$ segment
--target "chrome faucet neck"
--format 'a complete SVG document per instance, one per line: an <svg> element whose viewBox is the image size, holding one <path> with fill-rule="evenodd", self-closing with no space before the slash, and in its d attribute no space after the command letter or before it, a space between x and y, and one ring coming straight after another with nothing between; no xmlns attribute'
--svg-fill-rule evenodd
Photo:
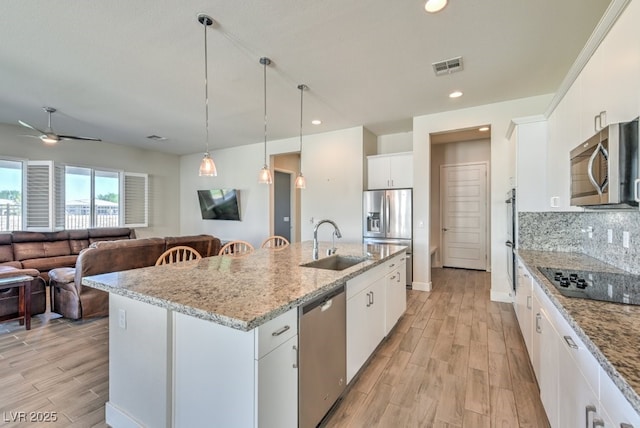
<svg viewBox="0 0 640 428"><path fill-rule="evenodd" d="M336 238L341 238L342 236L338 226L334 221L328 219L324 219L319 221L314 225L313 234L313 253L312 255L314 260L318 260L319 255L318 244L318 239L317 237L319 226L325 223L329 223L334 227L334 231L332 237L334 234ZM332 248L333 253L335 253L335 248Z"/></svg>

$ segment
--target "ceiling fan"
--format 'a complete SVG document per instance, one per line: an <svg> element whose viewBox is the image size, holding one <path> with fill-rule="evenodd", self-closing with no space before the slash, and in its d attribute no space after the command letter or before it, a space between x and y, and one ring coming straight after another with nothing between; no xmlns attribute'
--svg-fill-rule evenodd
<svg viewBox="0 0 640 428"><path fill-rule="evenodd" d="M18 121L20 125L31 129L40 133L41 135L38 136L28 135L30 137L37 138L41 139L44 143L50 144L54 144L62 140L74 140L97 141L102 141L98 138L76 136L66 135L61 135L54 133L51 124L51 117L52 113L56 112L56 109L52 107L43 107L43 110L48 113L48 126L45 132L27 123L20 120Z"/></svg>

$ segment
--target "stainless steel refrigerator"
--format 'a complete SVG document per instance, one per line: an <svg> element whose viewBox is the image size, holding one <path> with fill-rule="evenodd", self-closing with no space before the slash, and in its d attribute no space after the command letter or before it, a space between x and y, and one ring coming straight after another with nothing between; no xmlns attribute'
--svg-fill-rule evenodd
<svg viewBox="0 0 640 428"><path fill-rule="evenodd" d="M387 243L407 246L407 285L412 285L412 189L399 189L395 190L383 190L365 191L363 195L363 242L369 244Z"/></svg>

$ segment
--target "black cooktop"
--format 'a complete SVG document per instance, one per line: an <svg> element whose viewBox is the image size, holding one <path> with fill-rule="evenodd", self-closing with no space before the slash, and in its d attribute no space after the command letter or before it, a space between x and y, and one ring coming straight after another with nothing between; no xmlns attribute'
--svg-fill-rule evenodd
<svg viewBox="0 0 640 428"><path fill-rule="evenodd" d="M617 273L586 271L541 267L537 268L556 288L563 296L635 305L640 305L640 275Z"/></svg>

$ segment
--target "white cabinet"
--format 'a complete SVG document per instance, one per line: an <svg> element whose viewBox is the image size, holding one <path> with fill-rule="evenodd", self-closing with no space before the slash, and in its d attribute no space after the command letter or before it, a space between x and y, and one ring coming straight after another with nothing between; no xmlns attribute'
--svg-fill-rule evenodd
<svg viewBox="0 0 640 428"><path fill-rule="evenodd" d="M517 269L516 287L515 310L518 321L524 340L530 358L531 360L532 354L533 326L533 307L532 284L531 276L520 260L518 260Z"/></svg>
<svg viewBox="0 0 640 428"><path fill-rule="evenodd" d="M367 157L367 173L368 177L367 186L368 189L410 188L413 187L413 154L410 152L406 153L398 153L386 155L376 155Z"/></svg>
<svg viewBox="0 0 640 428"><path fill-rule="evenodd" d="M516 146L516 166L517 208L518 212L544 211L548 210L549 204L546 191L547 129L547 123L543 116L517 119L512 120L517 125L512 139Z"/></svg>
<svg viewBox="0 0 640 428"><path fill-rule="evenodd" d="M264 428L297 427L298 419L297 405L298 401L298 378L297 357L298 335L292 337L272 351L256 361L257 383L257 400L258 428Z"/></svg>
<svg viewBox="0 0 640 428"><path fill-rule="evenodd" d="M373 352L385 335L385 292L386 278L381 277L347 300L347 383L351 380Z"/></svg>
<svg viewBox="0 0 640 428"><path fill-rule="evenodd" d="M399 319L406 310L406 261L404 256L400 259L393 259L391 265L391 272L387 274L385 278L386 282L386 296L385 336L387 335L396 324Z"/></svg>
<svg viewBox="0 0 640 428"><path fill-rule="evenodd" d="M640 415L633 408L596 359L546 294L540 284L532 277L519 259L518 274L518 293L516 297L516 313L526 343L527 329L533 330L530 353L531 361L540 389L541 400L547 414L551 427L594 427L617 428L640 427ZM526 300L523 296L527 292L521 292L523 282L529 280L531 284L533 297L532 301L533 323L531 327L527 327Z"/></svg>

